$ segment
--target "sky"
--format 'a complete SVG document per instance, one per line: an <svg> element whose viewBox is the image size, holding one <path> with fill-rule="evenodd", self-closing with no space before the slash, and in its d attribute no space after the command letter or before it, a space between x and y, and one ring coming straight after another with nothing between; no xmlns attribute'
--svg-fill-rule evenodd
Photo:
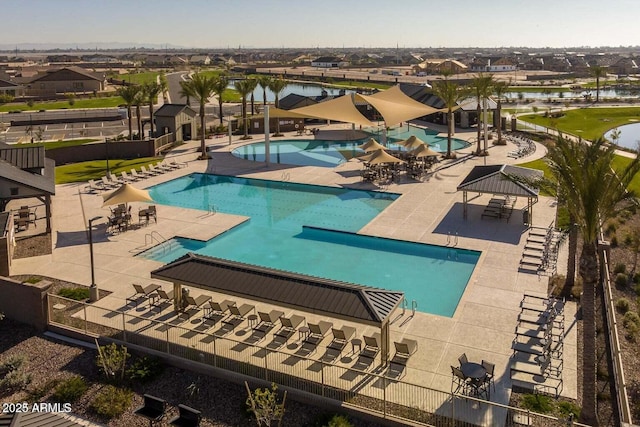
<svg viewBox="0 0 640 427"><path fill-rule="evenodd" d="M0 48L6 49L24 43L50 43L73 45L116 43L138 47L154 45L202 48L243 48L380 47L426 48L431 47L527 47L640 46L640 32L638 28L639 0L489 0L269 0L13 0L5 2L4 17L0 26Z"/></svg>

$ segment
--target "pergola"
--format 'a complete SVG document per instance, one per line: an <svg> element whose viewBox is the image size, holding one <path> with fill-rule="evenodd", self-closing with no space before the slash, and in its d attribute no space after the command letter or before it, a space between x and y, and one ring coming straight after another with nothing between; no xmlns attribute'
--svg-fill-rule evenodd
<svg viewBox="0 0 640 427"><path fill-rule="evenodd" d="M519 197L526 197L529 216L529 223L531 225L533 204L538 200L539 189L533 187L528 183L540 178L543 176L543 172L538 170L509 165L490 165L486 166L475 166L457 187L457 191L463 191L463 218L467 219L468 192L474 192L480 194L490 194Z"/></svg>
<svg viewBox="0 0 640 427"><path fill-rule="evenodd" d="M174 304L176 308L181 307L182 286L188 286L263 302L293 309L378 327L381 331L380 353L384 364L388 363L390 351L390 336L389 327L391 314L403 302L404 293L298 274L211 257L189 253L151 272L151 277L174 283Z"/></svg>

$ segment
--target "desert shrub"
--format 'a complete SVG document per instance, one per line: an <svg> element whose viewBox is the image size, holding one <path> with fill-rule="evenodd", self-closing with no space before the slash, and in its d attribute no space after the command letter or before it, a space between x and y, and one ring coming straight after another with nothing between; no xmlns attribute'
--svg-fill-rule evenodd
<svg viewBox="0 0 640 427"><path fill-rule="evenodd" d="M110 419L120 416L131 406L133 393L130 390L116 387L112 385L108 385L101 389L91 403L91 409L97 414L105 418Z"/></svg>
<svg viewBox="0 0 640 427"><path fill-rule="evenodd" d="M525 409L540 413L549 413L553 410L552 401L551 397L539 394L526 394L522 396L521 406Z"/></svg>
<svg viewBox="0 0 640 427"><path fill-rule="evenodd" d="M37 283L41 281L41 278L37 277L29 277L28 279L24 280L24 283L34 284Z"/></svg>
<svg viewBox="0 0 640 427"><path fill-rule="evenodd" d="M0 363L0 374L9 372L17 370L23 365L27 357L21 354L16 354L18 355L13 355L8 358L4 362Z"/></svg>
<svg viewBox="0 0 640 427"><path fill-rule="evenodd" d="M622 314L623 314L627 313L630 309L630 301L623 297L616 300L615 304L616 310Z"/></svg>
<svg viewBox="0 0 640 427"><path fill-rule="evenodd" d="M624 287L627 285L628 281L628 277L627 275L623 273L620 273L616 275L615 282L616 286L620 287Z"/></svg>
<svg viewBox="0 0 640 427"><path fill-rule="evenodd" d="M558 402L558 408L561 414L565 416L572 414L575 421L579 418L581 409L581 408L573 402L563 401Z"/></svg>
<svg viewBox="0 0 640 427"><path fill-rule="evenodd" d="M608 235L615 232L616 230L616 226L615 222L609 222L605 230L605 233Z"/></svg>
<svg viewBox="0 0 640 427"><path fill-rule="evenodd" d="M89 288L62 288L58 293L60 296L71 299L80 301L85 300L89 298Z"/></svg>
<svg viewBox="0 0 640 427"><path fill-rule="evenodd" d="M342 415L334 415L331 419L327 425L327 427L352 427L352 425L346 416Z"/></svg>
<svg viewBox="0 0 640 427"><path fill-rule="evenodd" d="M631 324L637 327L640 327L640 316L636 313L632 311L629 311L624 315L623 320L623 325L625 328L629 328Z"/></svg>
<svg viewBox="0 0 640 427"><path fill-rule="evenodd" d="M634 241L634 237L630 234L626 234L624 238L624 242L625 246L629 246L633 245Z"/></svg>
<svg viewBox="0 0 640 427"><path fill-rule="evenodd" d="M639 284L640 282L640 272L633 274L633 276L632 281L637 284Z"/></svg>
<svg viewBox="0 0 640 427"><path fill-rule="evenodd" d="M121 381L124 377L126 362L130 355L128 353L126 347L122 346L118 347L115 343L104 346L98 346L98 355L96 359L96 364L106 377L108 381Z"/></svg>
<svg viewBox="0 0 640 427"><path fill-rule="evenodd" d="M634 323L630 323L626 329L624 330L626 331L625 336L626 339L631 342L636 342L637 337L640 330L640 327L638 326Z"/></svg>
<svg viewBox="0 0 640 427"><path fill-rule="evenodd" d="M157 358L145 356L146 357L137 358L128 369L126 373L128 378L133 381L148 382L158 377L164 371L164 366L161 360Z"/></svg>
<svg viewBox="0 0 640 427"><path fill-rule="evenodd" d="M618 240L616 235L613 235L610 240L611 247L613 248L618 247Z"/></svg>
<svg viewBox="0 0 640 427"><path fill-rule="evenodd" d="M617 263L614 268L613 273L616 274L622 273L626 273L626 264L622 263Z"/></svg>
<svg viewBox="0 0 640 427"><path fill-rule="evenodd" d="M65 403L66 402L74 402L82 396L88 388L86 381L81 376L73 376L61 382L57 385L53 394L53 398L59 402Z"/></svg>
<svg viewBox="0 0 640 427"><path fill-rule="evenodd" d="M31 382L32 378L31 374L27 373L19 369L8 372L0 382L0 390L12 391L16 391L24 389Z"/></svg>
<svg viewBox="0 0 640 427"><path fill-rule="evenodd" d="M43 399L47 394L51 390L55 388L60 381L59 379L51 379L45 383L28 391L27 397L27 401L31 403L37 403L43 401Z"/></svg>

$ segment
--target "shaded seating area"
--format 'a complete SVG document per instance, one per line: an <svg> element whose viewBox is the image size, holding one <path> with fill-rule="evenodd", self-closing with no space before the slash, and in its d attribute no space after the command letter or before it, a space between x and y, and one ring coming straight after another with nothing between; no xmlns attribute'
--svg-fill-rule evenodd
<svg viewBox="0 0 640 427"><path fill-rule="evenodd" d="M493 380L493 374L495 365L484 360L480 363L474 362L469 360L464 352L458 359L460 367L451 366L452 374L452 385L451 389L453 393L458 393L478 398L490 400L490 386ZM492 371L489 373L488 369Z"/></svg>
<svg viewBox="0 0 640 427"><path fill-rule="evenodd" d="M154 223L157 223L157 214L156 207L155 205L151 205L146 208L143 208L139 209L138 214L138 222L140 223L144 221L145 225L149 224L150 220L150 219L154 219Z"/></svg>
<svg viewBox="0 0 640 427"><path fill-rule="evenodd" d="M115 208L110 209L110 214L107 219L107 232L113 233L116 232L120 233L126 231L129 227L131 220L131 205L127 208L125 204L118 204Z"/></svg>
<svg viewBox="0 0 640 427"><path fill-rule="evenodd" d="M513 212L514 206L517 200L517 197L511 196L501 196L499 195L492 198L487 205L482 213L481 218L489 218L506 219L508 223Z"/></svg>
<svg viewBox="0 0 640 427"><path fill-rule="evenodd" d="M16 232L29 229L30 224L36 225L37 216L36 214L37 206L33 210L28 206L22 205L20 209L14 212L14 224Z"/></svg>

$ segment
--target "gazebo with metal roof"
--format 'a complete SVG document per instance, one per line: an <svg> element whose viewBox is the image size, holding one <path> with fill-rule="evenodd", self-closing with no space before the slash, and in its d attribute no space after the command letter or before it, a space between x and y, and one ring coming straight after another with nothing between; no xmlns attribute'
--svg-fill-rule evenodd
<svg viewBox="0 0 640 427"><path fill-rule="evenodd" d="M538 170L503 164L499 165L475 166L457 187L457 191L463 191L463 218L467 219L468 192L475 192L481 194L490 194L521 197L527 197L527 207L529 218L528 223L531 225L533 204L538 200L539 189L533 187L527 183L543 177L543 172Z"/></svg>
<svg viewBox="0 0 640 427"><path fill-rule="evenodd" d="M379 327L381 331L381 349L382 360L385 364L389 361L390 345L389 323L391 315L404 299L404 293L298 274L211 257L189 253L151 272L151 277L174 283L174 307L181 307L182 285L189 286L299 310Z"/></svg>

